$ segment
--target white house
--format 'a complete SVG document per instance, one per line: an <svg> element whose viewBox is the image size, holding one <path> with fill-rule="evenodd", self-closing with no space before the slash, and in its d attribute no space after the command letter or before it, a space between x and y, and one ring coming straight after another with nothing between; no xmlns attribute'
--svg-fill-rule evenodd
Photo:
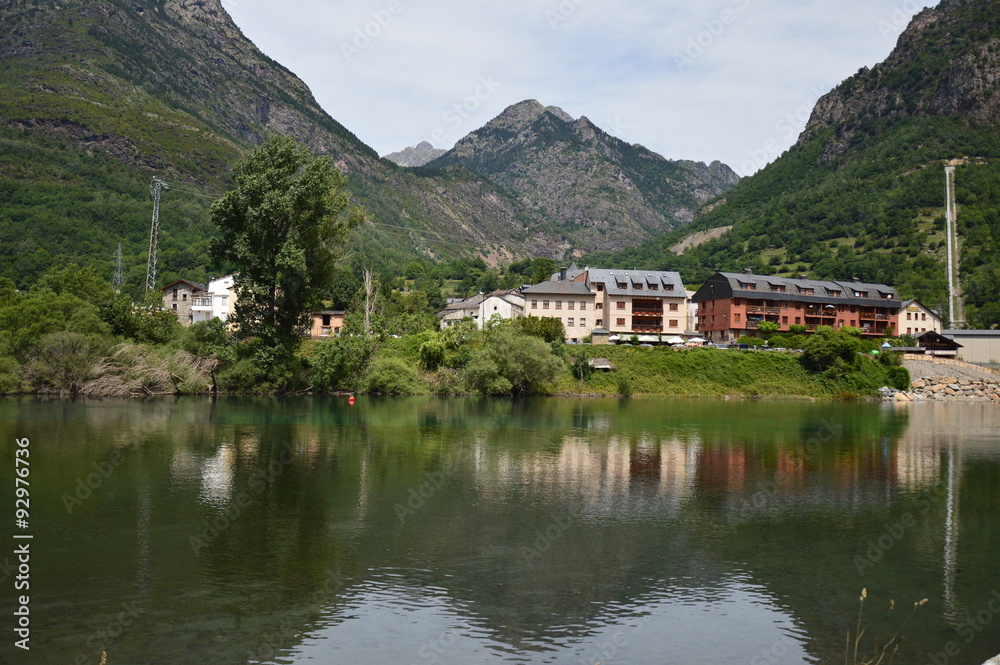
<svg viewBox="0 0 1000 665"><path fill-rule="evenodd" d="M193 294L191 307L192 323L206 321L217 318L225 322L233 312L236 299L234 288L234 276L230 274L210 281L205 291Z"/></svg>
<svg viewBox="0 0 1000 665"><path fill-rule="evenodd" d="M439 312L438 316L441 320L441 328L445 329L466 318L472 319L480 329L492 318L496 316L506 320L524 316L525 302L524 296L518 290L499 290L486 294L478 294L466 299L457 300L448 304L445 309Z"/></svg>

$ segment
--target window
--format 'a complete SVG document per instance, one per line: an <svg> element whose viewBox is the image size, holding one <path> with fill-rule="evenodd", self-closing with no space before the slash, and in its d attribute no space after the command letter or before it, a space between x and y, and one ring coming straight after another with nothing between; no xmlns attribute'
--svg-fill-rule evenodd
<svg viewBox="0 0 1000 665"><path fill-rule="evenodd" d="M562 309L562 301L555 301L555 309L559 310Z"/></svg>
<svg viewBox="0 0 1000 665"><path fill-rule="evenodd" d="M907 334L911 334L912 330L912 328L911 327L907 327Z"/></svg>
<svg viewBox="0 0 1000 665"><path fill-rule="evenodd" d="M669 306L669 311L678 311L678 303L670 303Z"/></svg>
<svg viewBox="0 0 1000 665"><path fill-rule="evenodd" d="M579 308L581 310L585 310L587 309L586 305L587 305L586 301L582 301L578 304L580 305Z"/></svg>
<svg viewBox="0 0 1000 665"><path fill-rule="evenodd" d="M187 301L187 294L185 293L186 294L182 294L182 301Z"/></svg>
<svg viewBox="0 0 1000 665"><path fill-rule="evenodd" d="M330 315L328 314L323 314L322 317L322 326L330 326Z"/></svg>
<svg viewBox="0 0 1000 665"><path fill-rule="evenodd" d="M736 322L740 322L741 320L741 314L739 313L735 313L734 316L734 321Z"/></svg>
<svg viewBox="0 0 1000 665"><path fill-rule="evenodd" d="M796 325L800 325L801 323L801 318L799 317L795 317L795 323Z"/></svg>
<svg viewBox="0 0 1000 665"><path fill-rule="evenodd" d="M782 323L783 325L787 325L788 323L788 318L787 316L783 316L782 319Z"/></svg>
<svg viewBox="0 0 1000 665"><path fill-rule="evenodd" d="M863 298L867 298L868 296L868 292L866 291L861 291L855 290L854 292L854 296L856 297Z"/></svg>
<svg viewBox="0 0 1000 665"><path fill-rule="evenodd" d="M597 319L595 323L595 324L597 327L601 327L603 324L603 319Z"/></svg>
<svg viewBox="0 0 1000 665"><path fill-rule="evenodd" d="M625 319L623 318L618 318L616 321L616 325L620 326L624 326L625 324Z"/></svg>
<svg viewBox="0 0 1000 665"><path fill-rule="evenodd" d="M828 294L832 297L840 297L842 294L842 292L838 290L828 290Z"/></svg>
<svg viewBox="0 0 1000 665"><path fill-rule="evenodd" d="M595 283L596 291L601 292L605 289L603 283Z"/></svg>
<svg viewBox="0 0 1000 665"><path fill-rule="evenodd" d="M772 287L773 291L778 292L786 292L786 287L783 285L772 285Z"/></svg>
<svg viewBox="0 0 1000 665"><path fill-rule="evenodd" d="M549 309L549 301L547 300L543 300L542 307L544 309Z"/></svg>
<svg viewBox="0 0 1000 665"><path fill-rule="evenodd" d="M906 319L908 320L912 320L912 314L911 312L907 312Z"/></svg>
<svg viewBox="0 0 1000 665"><path fill-rule="evenodd" d="M633 289L638 291L643 290L643 284L639 283L633 283Z"/></svg>
<svg viewBox="0 0 1000 665"><path fill-rule="evenodd" d="M927 317L926 313L922 313L921 315L921 319L922 321L926 321Z"/></svg>
<svg viewBox="0 0 1000 665"><path fill-rule="evenodd" d="M177 299L178 290L176 288L172 290L172 299L176 301Z"/></svg>
<svg viewBox="0 0 1000 665"><path fill-rule="evenodd" d="M603 308L603 303L596 303L595 308L595 309L600 310L604 309Z"/></svg>
<svg viewBox="0 0 1000 665"><path fill-rule="evenodd" d="M175 303L173 303L172 306L173 311L176 312L177 310L177 304Z"/></svg>
<svg viewBox="0 0 1000 665"><path fill-rule="evenodd" d="M674 289L674 285L672 284L669 284L665 285L665 290L668 291L673 291Z"/></svg>
<svg viewBox="0 0 1000 665"><path fill-rule="evenodd" d="M537 309L538 301L536 300L532 300L531 303L531 309Z"/></svg>
<svg viewBox="0 0 1000 665"><path fill-rule="evenodd" d="M649 290L653 291L657 291L659 287L659 285L654 283L650 283L649 286Z"/></svg>
<svg viewBox="0 0 1000 665"><path fill-rule="evenodd" d="M575 301L568 301L567 304L567 309L572 311L575 307Z"/></svg>
<svg viewBox="0 0 1000 665"><path fill-rule="evenodd" d="M567 319L567 326L570 327L574 327L574 317L573 319L572 317Z"/></svg>
<svg viewBox="0 0 1000 665"><path fill-rule="evenodd" d="M618 301L616 304L616 308L619 309L625 309L626 303L623 301Z"/></svg>
<svg viewBox="0 0 1000 665"><path fill-rule="evenodd" d="M579 321L579 326L582 327L586 327L586 319L584 318L580 318Z"/></svg>
<svg viewBox="0 0 1000 665"><path fill-rule="evenodd" d="M678 327L678 321L676 320L669 320L669 327L675 328Z"/></svg>

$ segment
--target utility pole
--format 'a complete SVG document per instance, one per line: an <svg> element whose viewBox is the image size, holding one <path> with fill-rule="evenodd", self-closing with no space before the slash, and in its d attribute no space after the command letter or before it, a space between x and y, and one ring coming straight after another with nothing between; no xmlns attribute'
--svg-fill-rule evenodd
<svg viewBox="0 0 1000 665"><path fill-rule="evenodd" d="M957 211L955 176L956 165L964 163L964 160L953 160L945 166L946 186L946 216L947 264L949 322L952 328L964 328L964 305L961 294L961 286L958 274L960 261L957 227Z"/></svg>
<svg viewBox="0 0 1000 665"><path fill-rule="evenodd" d="M113 280L113 287L116 293L120 291L123 284L123 270L122 247L120 241L117 246L116 255L115 270Z"/></svg>
<svg viewBox="0 0 1000 665"><path fill-rule="evenodd" d="M162 189L169 189L168 185L154 176L150 185L154 203L153 215L151 227L148 264L147 270L146 291L147 293L155 289L157 260L157 249L159 225L159 212L161 193Z"/></svg>

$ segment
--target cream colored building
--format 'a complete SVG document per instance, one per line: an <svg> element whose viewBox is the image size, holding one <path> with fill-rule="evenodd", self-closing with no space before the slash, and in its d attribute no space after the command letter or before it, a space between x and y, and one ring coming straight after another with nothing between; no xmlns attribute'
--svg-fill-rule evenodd
<svg viewBox="0 0 1000 665"><path fill-rule="evenodd" d="M917 337L926 332L931 331L941 334L943 328L941 319L938 314L915 299L903 302L899 315L899 329L895 334L900 335L910 335Z"/></svg>

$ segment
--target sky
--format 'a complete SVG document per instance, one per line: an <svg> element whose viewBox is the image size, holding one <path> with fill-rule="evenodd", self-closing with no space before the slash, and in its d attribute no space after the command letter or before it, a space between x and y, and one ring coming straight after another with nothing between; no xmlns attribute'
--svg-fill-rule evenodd
<svg viewBox="0 0 1000 665"><path fill-rule="evenodd" d="M223 5L244 33L266 54L306 81L322 108L382 156L426 140L444 149L517 102L529 99L560 107L575 118L584 116L609 133L631 143L640 144L670 159L721 160L741 175L753 174L794 144L818 98L863 67L883 61L914 14L937 3L914 0L522 0L282 0L223 0Z"/></svg>

